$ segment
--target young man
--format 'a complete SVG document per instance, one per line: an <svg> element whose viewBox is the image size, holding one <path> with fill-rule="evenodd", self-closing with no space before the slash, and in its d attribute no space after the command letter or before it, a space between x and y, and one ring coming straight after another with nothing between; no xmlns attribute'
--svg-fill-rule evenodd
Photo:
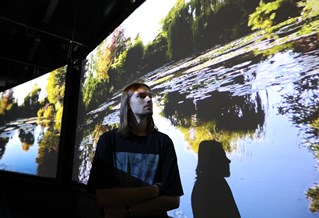
<svg viewBox="0 0 319 218"><path fill-rule="evenodd" d="M99 139L92 167L88 186L93 187L96 192L97 204L104 209L106 217L168 217L166 212L179 207L179 198L183 193L174 146L172 140L166 135L158 131L155 126L152 116L153 112L151 90L147 85L139 83L134 83L125 88L122 93L120 113L120 124L118 130L112 130L103 134Z"/></svg>

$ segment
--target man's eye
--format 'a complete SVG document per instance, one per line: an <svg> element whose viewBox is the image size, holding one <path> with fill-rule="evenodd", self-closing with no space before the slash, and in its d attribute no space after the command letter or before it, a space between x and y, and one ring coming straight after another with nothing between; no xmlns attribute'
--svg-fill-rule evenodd
<svg viewBox="0 0 319 218"><path fill-rule="evenodd" d="M150 94L139 94L138 97L143 99L147 97L148 95L151 99L152 97L152 95Z"/></svg>
<svg viewBox="0 0 319 218"><path fill-rule="evenodd" d="M143 99L148 95L145 94L139 94L138 97Z"/></svg>

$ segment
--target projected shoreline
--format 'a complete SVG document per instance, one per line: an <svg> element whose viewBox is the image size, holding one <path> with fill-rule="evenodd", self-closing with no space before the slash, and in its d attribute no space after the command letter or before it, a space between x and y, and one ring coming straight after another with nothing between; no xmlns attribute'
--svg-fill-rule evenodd
<svg viewBox="0 0 319 218"><path fill-rule="evenodd" d="M62 67L51 72L1 93L0 130L0 170L46 177L55 178L57 169L59 142L60 142L61 124L62 119L65 79L66 67Z"/></svg>
<svg viewBox="0 0 319 218"><path fill-rule="evenodd" d="M231 175L227 180L232 190L242 217L317 217L319 209L316 205L319 179L318 166L318 112L319 42L319 22L317 14L310 1L302 8L291 3L289 12L284 10L288 3L272 2L279 7L273 12L277 15L276 19L267 17L267 13L263 14L270 5L256 3L256 5L243 1L226 2L222 5L213 5L216 10L208 12L200 11L209 6L203 1L178 1L162 19L162 28L152 42L145 43L141 34L131 39L125 35L125 21L83 61L83 75L81 87L74 161L73 179L86 185L97 139L105 131L117 127L118 123L119 95L122 88L134 81L146 82L154 92L154 119L159 130L169 135L173 139L177 153L185 195L181 199L181 205L179 209L169 212L172 217L193 217L191 203L191 194L196 177L195 170L197 163L198 145L204 140L217 140L223 143L225 151L232 162L230 165ZM247 15L235 14L232 21L221 19L237 7L247 10ZM146 10L143 5L132 14L132 18L138 16L140 10ZM224 22L224 29L216 23L216 18Z"/></svg>

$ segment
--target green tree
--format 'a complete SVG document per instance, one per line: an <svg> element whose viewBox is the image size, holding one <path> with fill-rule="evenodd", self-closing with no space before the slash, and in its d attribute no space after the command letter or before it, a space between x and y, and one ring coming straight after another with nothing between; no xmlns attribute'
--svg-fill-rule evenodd
<svg viewBox="0 0 319 218"><path fill-rule="evenodd" d="M39 84L35 84L31 89L31 90L24 99L24 101L21 107L24 112L24 116L27 117L32 116L36 116L37 111L40 109L39 96L41 89L38 85Z"/></svg>
<svg viewBox="0 0 319 218"><path fill-rule="evenodd" d="M189 10L189 5L183 0L178 0L174 7L171 9L162 22L162 33L167 39L168 45L168 49L167 53L169 60L174 60L188 56L189 54L193 52L192 27L192 15Z"/></svg>
<svg viewBox="0 0 319 218"><path fill-rule="evenodd" d="M97 79L100 80L108 80L108 76L107 72L112 63L111 51L108 46L107 44L107 40L104 40L97 48L96 54L96 58L94 64L94 71Z"/></svg>
<svg viewBox="0 0 319 218"><path fill-rule="evenodd" d="M37 111L37 115L39 119L43 118L42 124L44 124L52 129L54 129L59 132L60 132L61 125L62 119L63 103L65 91L65 82L66 70L66 66L57 69L51 72L48 78L48 82L46 87L47 93L47 99L41 102L41 108Z"/></svg>
<svg viewBox="0 0 319 218"><path fill-rule="evenodd" d="M10 89L6 91L1 94L0 105L0 115L3 115L12 108L13 104L15 101L14 97L13 96L13 91L14 90Z"/></svg>
<svg viewBox="0 0 319 218"><path fill-rule="evenodd" d="M19 114L18 110L18 106L17 101L14 97L14 93L12 89L10 89L6 91L2 93L1 92L0 103L0 124L7 122L5 121L13 120L17 118L17 114Z"/></svg>
<svg viewBox="0 0 319 218"><path fill-rule="evenodd" d="M311 201L310 210L312 212L319 212L319 187L318 185L316 186L308 189L307 194L308 199L312 200Z"/></svg>
<svg viewBox="0 0 319 218"><path fill-rule="evenodd" d="M131 45L130 38L126 37L125 37L124 33L124 29L123 29L119 27L113 33L111 37L111 40L109 48L111 52L111 62L114 63L119 56Z"/></svg>
<svg viewBox="0 0 319 218"><path fill-rule="evenodd" d="M302 9L302 14L301 12L302 18L304 18L305 19L310 17L314 17L319 15L319 7L318 0L303 0L297 3L299 4L299 5Z"/></svg>
<svg viewBox="0 0 319 218"><path fill-rule="evenodd" d="M144 71L150 71L165 64L168 60L167 54L168 48L168 44L167 39L161 32L154 40L145 47L145 49L142 66Z"/></svg>
<svg viewBox="0 0 319 218"><path fill-rule="evenodd" d="M110 84L110 80L112 80L112 85L119 81L124 73L124 65L129 45L131 45L130 38L125 37L123 29L117 28L110 37L110 40L104 40L97 48L97 49L90 54L85 65L86 71L85 79L82 84L82 90L81 94L82 98L82 102L86 110L91 110L98 106L102 101L106 100L109 93L113 88Z"/></svg>
<svg viewBox="0 0 319 218"><path fill-rule="evenodd" d="M286 20L290 17L294 17L300 14L300 9L297 2L292 0L277 0L265 3L264 1L260 1L259 5L256 9L254 13L253 13L249 16L248 25L249 26L250 26L252 30L256 30L263 29L269 32L273 26L277 25L277 24Z"/></svg>
<svg viewBox="0 0 319 218"><path fill-rule="evenodd" d="M131 80L136 77L140 70L144 54L144 46L139 36L137 36L135 40L133 45L127 47L127 49L121 53L114 63L112 65L109 71L110 82L114 87L115 88L119 88L121 87Z"/></svg>
<svg viewBox="0 0 319 218"><path fill-rule="evenodd" d="M82 90L83 99L83 103L86 108L88 108L90 104L94 94L95 88L97 81L93 76L94 75L90 72L89 72Z"/></svg>
<svg viewBox="0 0 319 218"><path fill-rule="evenodd" d="M66 70L66 66L57 69L51 72L49 76L48 81L46 88L47 92L47 96L50 103L57 104L55 103L63 104L64 95L65 89L65 82Z"/></svg>
<svg viewBox="0 0 319 218"><path fill-rule="evenodd" d="M126 81L132 80L134 77L136 78L141 67L142 62L144 55L144 46L142 41L139 36L136 36L134 44L130 47L128 48L125 59L123 67L124 68Z"/></svg>

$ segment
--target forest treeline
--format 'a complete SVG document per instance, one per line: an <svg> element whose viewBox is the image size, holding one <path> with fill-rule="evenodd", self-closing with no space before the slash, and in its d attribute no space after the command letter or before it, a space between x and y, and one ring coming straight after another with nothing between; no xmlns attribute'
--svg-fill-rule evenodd
<svg viewBox="0 0 319 218"><path fill-rule="evenodd" d="M14 90L10 89L2 93L0 97L0 119L1 117L0 125L6 124L11 121L16 121L17 119L21 119L37 117L41 120L61 120L62 116L63 106L63 101L65 86L65 80L66 66L55 70L51 72L48 78L48 83L46 87L46 91L47 95L45 98L40 100L39 97L41 90L38 84L35 84L31 87L29 92L23 100L22 104L18 106L18 100L14 96ZM54 129L59 130L62 124L56 123Z"/></svg>
<svg viewBox="0 0 319 218"><path fill-rule="evenodd" d="M207 50L234 40L258 30L265 30L271 32L276 25L293 19L298 17L304 19L315 16L319 14L319 10L315 0L273 0L256 1L240 0L177 0L175 5L163 19L161 23L162 27L156 38L151 42L145 45L138 34L134 40L124 36L124 30L119 27L113 33L110 37L111 40L105 40L96 48L96 52L89 55L84 64L86 74L82 84L82 102L83 110L88 111L94 109L102 102L106 101L108 97L111 97L111 93L122 88L125 85L139 78L149 72L167 64L181 59L199 54Z"/></svg>

